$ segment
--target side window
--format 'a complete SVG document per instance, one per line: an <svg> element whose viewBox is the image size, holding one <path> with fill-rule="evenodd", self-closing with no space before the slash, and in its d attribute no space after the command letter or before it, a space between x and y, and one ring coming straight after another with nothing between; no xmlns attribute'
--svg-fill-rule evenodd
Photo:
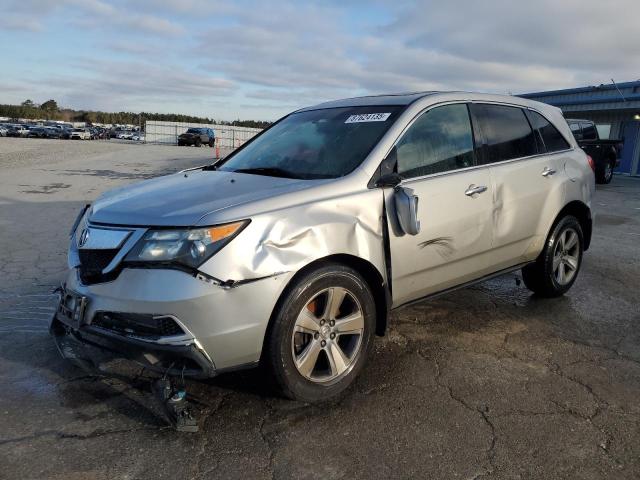
<svg viewBox="0 0 640 480"><path fill-rule="evenodd" d="M546 152L553 152L565 150L571 148L569 144L559 131L543 116L536 112L528 111L528 117L533 128L539 132L543 140ZM570 124L574 126L578 124Z"/></svg>
<svg viewBox="0 0 640 480"><path fill-rule="evenodd" d="M597 140L597 133L595 125L592 123L581 123L582 130L583 140Z"/></svg>
<svg viewBox="0 0 640 480"><path fill-rule="evenodd" d="M517 107L482 104L472 104L472 110L484 137L484 149L485 153L483 163L491 163L538 154L535 136L522 109Z"/></svg>
<svg viewBox="0 0 640 480"><path fill-rule="evenodd" d="M569 124L570 129L576 140L582 140L583 138L581 128L579 123L575 123L571 122Z"/></svg>
<svg viewBox="0 0 640 480"><path fill-rule="evenodd" d="M474 166L473 143L473 137L467 104L453 104L434 108L426 112L411 125L396 145L398 173L402 178L409 178Z"/></svg>

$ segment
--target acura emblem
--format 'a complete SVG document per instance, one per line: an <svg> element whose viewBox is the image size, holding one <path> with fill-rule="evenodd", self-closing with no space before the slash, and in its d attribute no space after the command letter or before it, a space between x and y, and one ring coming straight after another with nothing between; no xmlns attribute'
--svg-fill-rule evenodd
<svg viewBox="0 0 640 480"><path fill-rule="evenodd" d="M90 233L89 229L85 228L84 228L81 233L79 237L78 244L79 247L83 247L87 242L89 238L90 234Z"/></svg>

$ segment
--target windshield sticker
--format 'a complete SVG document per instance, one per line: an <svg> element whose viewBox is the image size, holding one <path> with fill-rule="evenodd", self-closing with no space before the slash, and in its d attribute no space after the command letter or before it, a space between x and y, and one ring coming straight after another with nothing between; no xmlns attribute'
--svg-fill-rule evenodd
<svg viewBox="0 0 640 480"><path fill-rule="evenodd" d="M374 122L386 121L392 113L370 113L368 114L361 114L353 115L349 116L345 122L346 123Z"/></svg>

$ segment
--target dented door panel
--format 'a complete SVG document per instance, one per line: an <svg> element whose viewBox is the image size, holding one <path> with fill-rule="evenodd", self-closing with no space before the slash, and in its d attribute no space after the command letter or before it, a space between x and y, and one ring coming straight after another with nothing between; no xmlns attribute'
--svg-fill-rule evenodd
<svg viewBox="0 0 640 480"><path fill-rule="evenodd" d="M564 153L553 155L541 155L492 165L490 169L494 186L493 193L494 198L493 217L494 232L493 237L493 262L497 270L535 259L542 248L551 223L564 204L564 195L563 182L566 177L563 170L561 158ZM553 170L553 174L544 174Z"/></svg>
<svg viewBox="0 0 640 480"><path fill-rule="evenodd" d="M488 271L492 232L491 222L492 208L491 178L488 168L476 168L468 171L461 171L406 181L402 185L411 188L418 199L418 216L420 223L420 232L416 235L404 234L398 224L393 206L393 189L387 189L385 193L389 226L393 296L394 307L410 301L483 276ZM470 195L465 194L470 186L487 186L487 191Z"/></svg>

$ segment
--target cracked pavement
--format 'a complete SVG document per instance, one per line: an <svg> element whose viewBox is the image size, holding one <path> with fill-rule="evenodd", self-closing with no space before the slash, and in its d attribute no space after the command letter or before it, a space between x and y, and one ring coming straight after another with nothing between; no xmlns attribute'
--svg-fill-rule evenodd
<svg viewBox="0 0 640 480"><path fill-rule="evenodd" d="M37 161L4 164L0 142L0 245L5 253L0 259L0 473L0 478L108 479L117 478L273 478L602 479L637 479L640 469L640 179L615 177L611 185L597 187L595 236L576 283L566 297L549 300L532 297L515 273L393 312L387 337L377 338L372 359L352 388L330 404L306 405L279 398L261 370L244 371L203 382L189 382L189 392L198 402L200 433L183 435L168 428L150 392L147 374L128 362L113 361L104 368L117 376L93 376L62 360L45 329L54 304L50 292L64 272L68 229L81 205L105 190L147 176L204 163L211 152L205 149L141 146L92 146L89 153L70 153L49 163L32 140L26 140ZM43 139L41 149L54 143Z"/></svg>

